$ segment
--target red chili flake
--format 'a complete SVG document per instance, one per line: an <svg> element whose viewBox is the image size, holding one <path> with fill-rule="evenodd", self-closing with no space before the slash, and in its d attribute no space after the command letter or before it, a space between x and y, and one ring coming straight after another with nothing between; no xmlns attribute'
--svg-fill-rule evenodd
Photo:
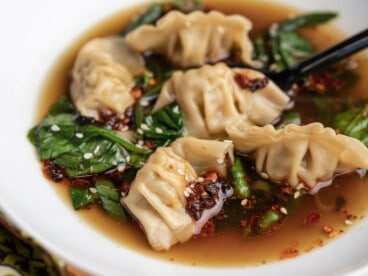
<svg viewBox="0 0 368 276"><path fill-rule="evenodd" d="M202 176L205 180L207 182L214 182L216 181L218 177L218 173L217 172L212 170L213 171L209 171L202 175Z"/></svg>
<svg viewBox="0 0 368 276"><path fill-rule="evenodd" d="M138 88L136 87L132 89L131 92L132 97L136 100L140 99L141 98L143 93L141 88Z"/></svg>
<svg viewBox="0 0 368 276"><path fill-rule="evenodd" d="M290 247L286 248L286 249L282 251L280 258L281 260L289 258L292 258L298 256L300 254L298 249L297 249L293 247Z"/></svg>
<svg viewBox="0 0 368 276"><path fill-rule="evenodd" d="M259 89L261 89L267 86L269 79L266 77L262 78L258 78L250 79L244 71L243 73L239 73L235 74L234 78L239 87L243 89L248 89L248 88L253 92Z"/></svg>
<svg viewBox="0 0 368 276"><path fill-rule="evenodd" d="M64 171L58 166L51 161L44 161L43 166L44 173L46 176L48 178L56 182L62 182L64 179Z"/></svg>
<svg viewBox="0 0 368 276"><path fill-rule="evenodd" d="M209 220L202 226L201 231L196 237L199 237L203 238L208 237L213 237L215 233L215 223L211 220Z"/></svg>
<svg viewBox="0 0 368 276"><path fill-rule="evenodd" d="M312 213L308 215L304 221L304 224L309 224L307 225L313 224L319 221L320 217L321 217L319 213L315 212L312 212Z"/></svg>
<svg viewBox="0 0 368 276"><path fill-rule="evenodd" d="M123 193L127 193L129 189L130 185L129 183L125 181L126 182L123 182L121 189Z"/></svg>
<svg viewBox="0 0 368 276"><path fill-rule="evenodd" d="M316 242L317 245L321 247L325 244L324 243L322 239L317 239Z"/></svg>
<svg viewBox="0 0 368 276"><path fill-rule="evenodd" d="M291 187L290 186L286 186L281 189L282 193L284 193L290 195L294 194L294 193Z"/></svg>
<svg viewBox="0 0 368 276"><path fill-rule="evenodd" d="M244 219L240 221L240 223L242 227L246 227L247 225L247 221Z"/></svg>
<svg viewBox="0 0 368 276"><path fill-rule="evenodd" d="M145 140L145 142L144 142L146 147L149 149L151 149L155 146L154 145L151 141L147 140Z"/></svg>

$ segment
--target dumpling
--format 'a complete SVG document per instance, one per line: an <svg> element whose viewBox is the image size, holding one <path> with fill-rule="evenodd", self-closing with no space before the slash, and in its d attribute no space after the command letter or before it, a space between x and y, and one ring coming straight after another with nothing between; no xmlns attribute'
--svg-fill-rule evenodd
<svg viewBox="0 0 368 276"><path fill-rule="evenodd" d="M119 113L123 113L128 107L134 103L134 97L129 93L134 84L133 76L144 72L144 61L142 56L136 52L127 44L123 38L113 36L105 38L97 38L90 41L80 50L72 70L72 78L70 95L75 105L82 115L98 118L99 111L103 109L110 109L115 112Z"/></svg>
<svg viewBox="0 0 368 276"><path fill-rule="evenodd" d="M318 190L319 184L325 182L330 182L335 175L351 172L359 168L368 169L368 149L359 140L340 134L336 134L333 129L326 127L319 123L313 123L302 126L291 124L280 130L275 130L271 124L263 127L238 125L229 125L226 129L231 139L234 143L235 149L239 152L247 154L255 161L256 170L260 173L266 174L270 179L276 182L286 182L290 185L295 188L301 183L305 184L307 188L310 188L312 193Z"/></svg>
<svg viewBox="0 0 368 276"><path fill-rule="evenodd" d="M221 175L226 176L228 162L226 162L227 158L232 164L234 159L233 152L233 143L228 140L222 142L214 140L204 140L191 137L186 137L182 138L179 138L173 142L170 146L174 151L177 154L186 160L188 160L198 174L207 169L210 168L216 169Z"/></svg>
<svg viewBox="0 0 368 276"><path fill-rule="evenodd" d="M164 55L173 63L181 67L189 67L200 66L206 63L214 63L228 57L233 49L240 50L242 61L253 66L258 64L251 59L253 48L251 41L248 37L248 33L251 29L252 25L250 21L244 17L239 15L233 15L227 16L217 11L213 11L206 13L199 11L195 11L189 14L184 14L178 11L171 11L157 22L156 26L144 25L129 33L126 38L127 42L136 50L140 52L150 51Z"/></svg>
<svg viewBox="0 0 368 276"><path fill-rule="evenodd" d="M218 213L222 207L224 198L231 195L229 192L225 194L220 193L220 199L213 210L206 212L204 219L195 221L187 211L186 206L186 199L190 183L194 183L198 179L198 175L192 165L199 165L203 170L205 158L209 161L210 167L214 164L213 158L224 158L223 163L228 162L224 159L230 158L233 149L232 142L209 141L192 138L183 138L175 142L174 147L159 147L149 158L146 164L139 171L135 179L132 184L127 196L122 198L121 202L139 222L143 227L150 245L156 250L166 250L178 242L182 243L188 240L193 235L199 233L202 226L210 218ZM201 145L202 159L198 156L188 155L186 149L190 148L191 143Z"/></svg>
<svg viewBox="0 0 368 276"><path fill-rule="evenodd" d="M184 115L185 126L189 136L201 138L221 138L226 137L225 126L233 123L237 121L246 121L250 124L263 125L270 123L275 120L289 103L289 97L260 72L248 69L230 68L225 63L221 63L214 65L205 65L198 69L192 69L185 72L177 71L173 75L164 85L161 91L158 99L153 109L155 111L172 102L177 101Z"/></svg>

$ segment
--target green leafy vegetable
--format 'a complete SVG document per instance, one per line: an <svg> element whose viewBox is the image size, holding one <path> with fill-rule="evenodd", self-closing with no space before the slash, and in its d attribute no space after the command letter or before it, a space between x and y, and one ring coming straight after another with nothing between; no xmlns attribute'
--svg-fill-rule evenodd
<svg viewBox="0 0 368 276"><path fill-rule="evenodd" d="M144 140L148 140L152 142L157 146L163 146L167 145L172 141L179 137L183 137L184 127L184 121L182 113L178 104L174 102L160 109L154 113L149 115L145 116L143 122L137 132L142 135Z"/></svg>
<svg viewBox="0 0 368 276"><path fill-rule="evenodd" d="M293 124L300 125L301 123L301 118L299 113L291 111L284 114L283 113L282 120L277 124L277 128L279 129L284 127L289 124Z"/></svg>
<svg viewBox="0 0 368 276"><path fill-rule="evenodd" d="M357 139L364 143L368 147L368 103L362 107L353 109L340 113L336 114L334 121L334 127L338 129L341 133L346 135Z"/></svg>
<svg viewBox="0 0 368 276"><path fill-rule="evenodd" d="M233 181L234 189L237 195L242 198L248 198L250 195L250 190L248 184L246 180L246 174L243 168L243 166L240 158L236 157L233 164L230 169L231 174Z"/></svg>
<svg viewBox="0 0 368 276"><path fill-rule="evenodd" d="M324 13L310 13L295 17L273 25L266 31L264 31L257 36L254 42L255 53L256 59L260 60L264 65L265 69L276 71L281 71L294 65L299 59L308 57L314 53L314 48L310 42L303 37L297 32L300 27L311 26L324 23L336 17L338 14L331 12L326 12Z"/></svg>
<svg viewBox="0 0 368 276"><path fill-rule="evenodd" d="M105 180L97 180L95 183L96 192L92 193L89 188L82 189L70 187L70 193L74 209L77 210L81 209L87 206L100 200L103 208L107 213L111 215L124 221L126 220L126 218L124 210L120 203L120 198L118 193L112 182Z"/></svg>
<svg viewBox="0 0 368 276"><path fill-rule="evenodd" d="M299 16L286 20L282 22L278 25L278 31L281 32L287 32L294 31L301 27L310 26L321 24L325 23L335 18L338 14L334 12L313 12L311 13L310 13Z"/></svg>
<svg viewBox="0 0 368 276"><path fill-rule="evenodd" d="M110 181L104 180L97 180L95 184L96 189L99 196L100 197L103 208L111 215L125 221L126 219L125 213L123 208L121 204L120 203L120 199L119 195L114 186Z"/></svg>
<svg viewBox="0 0 368 276"><path fill-rule="evenodd" d="M145 156L151 152L146 149L139 147L126 140L121 136L114 132L108 129L90 124L80 124L76 122L80 116L75 113L58 113L64 111L76 112L74 110L62 108L62 105L67 106L66 100L62 98L62 102L59 102L50 109L54 113L49 113L39 125L31 129L28 134L28 138L38 149L41 160L50 160L59 166L64 167L67 175L71 177L77 177L101 173L118 165L127 163L128 150L137 155Z"/></svg>
<svg viewBox="0 0 368 276"><path fill-rule="evenodd" d="M195 10L201 10L203 9L203 5L202 1L196 0L174 0L171 2L171 6L175 9L177 9L181 11L186 13L191 12Z"/></svg>
<svg viewBox="0 0 368 276"><path fill-rule="evenodd" d="M154 3L147 8L143 13L130 23L126 29L122 32L122 36L126 36L130 32L142 25L149 24L151 25L156 23L157 20L161 17L167 12L173 9L177 9L185 13L187 13L196 10L202 10L203 6L202 2L198 0L174 0L167 3Z"/></svg>
<svg viewBox="0 0 368 276"><path fill-rule="evenodd" d="M70 187L69 190L71 196L72 204L75 210L78 210L83 208L97 201L98 197L97 193L92 193L87 189L79 189L74 187Z"/></svg>
<svg viewBox="0 0 368 276"><path fill-rule="evenodd" d="M126 36L127 34L135 29L140 26L146 24L153 24L162 16L163 12L163 7L164 7L163 3L153 3L146 11L129 24L127 28L123 31L122 36Z"/></svg>

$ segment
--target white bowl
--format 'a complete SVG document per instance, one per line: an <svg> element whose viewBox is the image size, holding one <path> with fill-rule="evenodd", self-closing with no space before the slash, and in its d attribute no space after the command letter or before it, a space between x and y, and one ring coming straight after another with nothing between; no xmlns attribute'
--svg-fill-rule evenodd
<svg viewBox="0 0 368 276"><path fill-rule="evenodd" d="M171 263L147 257L115 244L81 219L68 207L42 175L35 151L26 138L27 131L33 125L42 85L48 73L61 53L84 32L96 23L112 14L117 10L143 1L140 0L111 0L107 1L93 0L68 0L60 1L38 0L28 1L15 0L0 2L0 33L2 37L0 47L1 112L0 121L0 163L1 167L0 182L0 208L16 225L38 241L46 248L68 262L91 274L106 275L203 275L282 275L329 275L347 274L356 275L368 274L368 219L363 220L340 238L317 250L293 259L257 267L216 269L194 267ZM347 1L337 0L312 0L306 1L278 0L304 10L334 10L340 13L339 19L334 23L346 34L352 34L368 26L368 1L362 0Z"/></svg>

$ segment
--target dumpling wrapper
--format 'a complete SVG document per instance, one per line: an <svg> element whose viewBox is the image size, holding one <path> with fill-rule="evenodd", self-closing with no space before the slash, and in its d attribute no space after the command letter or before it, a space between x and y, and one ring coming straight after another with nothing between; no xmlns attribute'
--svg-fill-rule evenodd
<svg viewBox="0 0 368 276"><path fill-rule="evenodd" d="M277 131L271 124L263 127L238 125L229 125L226 129L237 151L248 154L255 160L256 170L260 173L266 173L270 179L276 182L285 181L295 189L301 182L311 189L315 188L318 183L331 180L335 174L341 174L351 172L359 168L368 169L368 150L363 143L356 139L344 135L338 134L331 128L325 127L320 123L313 123L301 126L290 124Z"/></svg>
<svg viewBox="0 0 368 276"><path fill-rule="evenodd" d="M136 50L140 52L150 51L164 55L173 63L181 67L189 67L200 66L206 63L214 63L228 57L233 49L237 49L241 51L241 58L244 63L255 66L259 64L252 60L253 45L248 36L248 34L252 27L251 22L245 17L238 15L225 15L217 11L210 11L208 14L201 11L195 11L188 14L184 14L178 11L171 11L156 22L156 26L148 25L144 25L139 27L128 34L126 38L127 42Z"/></svg>
<svg viewBox="0 0 368 276"><path fill-rule="evenodd" d="M248 69L230 68L225 63L220 63L215 65L205 65L198 69L192 69L185 72L177 71L173 75L164 85L161 91L158 99L153 109L153 112L175 101L179 104L184 116L185 125L188 135L199 138L222 138L226 137L225 126L240 121L248 122L246 124L264 125L273 122L282 112L289 102L289 97L270 80L265 87L252 91L248 88L241 88L234 78L236 74L245 74L249 79L264 78L266 76L257 71Z"/></svg>
<svg viewBox="0 0 368 276"><path fill-rule="evenodd" d="M197 179L198 176L192 164L204 168L205 160L212 164L216 163L212 159L226 158L227 155L232 159L233 149L232 142L208 141L188 137L177 140L172 147L159 147L149 158L144 166L138 171L137 175L130 188L128 195L120 201L140 223L143 227L150 245L157 251L169 249L173 245L179 242L182 243L188 240L194 234L199 233L201 225L197 225L186 211L186 199L184 195L184 191L188 183ZM195 156L185 151L193 147L202 148L202 156Z"/></svg>
<svg viewBox="0 0 368 276"><path fill-rule="evenodd" d="M98 113L103 109L110 109L118 113L124 113L126 109L134 103L134 99L130 92L131 89L134 85L134 81L133 76L144 72L144 61L143 57L132 49L123 38L113 36L111 37L93 39L84 45L79 52L72 70L72 75L71 90L70 94L73 101L80 113L85 116L90 116L98 119Z"/></svg>

